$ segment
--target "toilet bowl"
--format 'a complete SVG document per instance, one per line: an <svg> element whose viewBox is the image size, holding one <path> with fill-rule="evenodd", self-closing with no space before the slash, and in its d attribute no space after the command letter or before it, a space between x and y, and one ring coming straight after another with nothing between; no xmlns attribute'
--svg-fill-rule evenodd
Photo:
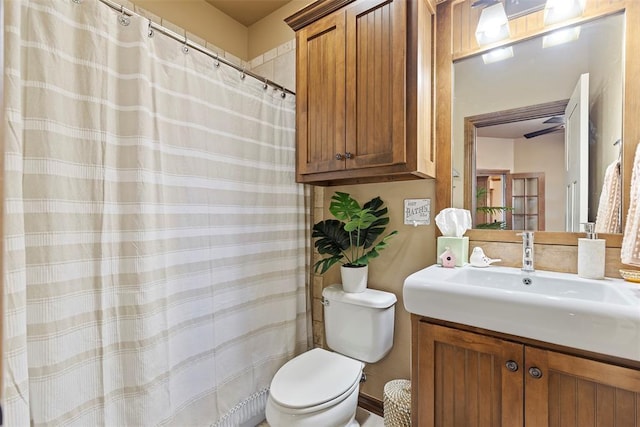
<svg viewBox="0 0 640 427"><path fill-rule="evenodd" d="M374 363L382 359L391 349L393 343L395 294L371 289L356 293L346 293L340 285L332 285L322 290L326 344L332 351L316 348L299 355L282 366L272 380L266 407L266 417L270 427L355 427L359 425L355 418L358 400L359 386L365 363Z"/></svg>
<svg viewBox="0 0 640 427"><path fill-rule="evenodd" d="M364 363L339 354L322 349L317 348L306 352L289 361L277 372L272 381L266 409L266 416L270 426L304 427L308 426L339 427L347 426L354 427L360 425L354 420L358 399L359 385Z"/></svg>

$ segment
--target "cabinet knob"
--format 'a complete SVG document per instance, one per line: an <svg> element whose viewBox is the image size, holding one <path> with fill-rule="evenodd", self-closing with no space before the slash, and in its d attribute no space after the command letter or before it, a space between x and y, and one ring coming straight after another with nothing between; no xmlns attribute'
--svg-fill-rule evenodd
<svg viewBox="0 0 640 427"><path fill-rule="evenodd" d="M343 155L341 153L337 153L335 156L336 161L337 160L341 160L343 159Z"/></svg>
<svg viewBox="0 0 640 427"><path fill-rule="evenodd" d="M353 157L352 153L348 152L346 152L344 156L345 156L346 159L352 159Z"/></svg>
<svg viewBox="0 0 640 427"><path fill-rule="evenodd" d="M532 378L538 379L542 378L543 375L541 370L539 368L535 367L531 367L528 371Z"/></svg>
<svg viewBox="0 0 640 427"><path fill-rule="evenodd" d="M508 360L505 365L506 367L509 371L514 372L518 371L519 368L518 363L512 360Z"/></svg>

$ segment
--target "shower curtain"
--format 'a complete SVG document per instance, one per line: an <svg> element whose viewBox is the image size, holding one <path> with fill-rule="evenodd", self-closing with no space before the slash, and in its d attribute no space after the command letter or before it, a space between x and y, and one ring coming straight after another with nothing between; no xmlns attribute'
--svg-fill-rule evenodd
<svg viewBox="0 0 640 427"><path fill-rule="evenodd" d="M128 24L121 14L96 0L22 0L4 2L5 12L4 240L3 395L5 425L126 426L177 425L238 425L263 412L271 377L285 361L308 347L308 320L305 276L308 221L305 190L294 182L294 100L242 73L157 32L151 36L147 19L133 15Z"/></svg>

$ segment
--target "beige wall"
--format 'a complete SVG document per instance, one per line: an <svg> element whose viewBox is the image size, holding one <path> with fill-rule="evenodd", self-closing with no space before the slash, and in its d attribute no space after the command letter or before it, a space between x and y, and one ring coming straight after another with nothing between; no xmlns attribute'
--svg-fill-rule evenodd
<svg viewBox="0 0 640 427"><path fill-rule="evenodd" d="M514 139L477 137L477 153L476 164L478 169L501 169L508 170L514 173L541 172L545 174L545 230L550 231L564 231L564 214L565 210L564 187L558 184L564 182L564 132L559 132L540 136L530 140L524 138ZM507 205L510 205L510 201L506 201Z"/></svg>
<svg viewBox="0 0 640 427"><path fill-rule="evenodd" d="M246 27L220 11L203 0L167 0L163 1L153 0L132 0L136 5L200 37L243 60L248 60L249 32Z"/></svg>
<svg viewBox="0 0 640 427"><path fill-rule="evenodd" d="M337 191L349 193L362 204L376 196L380 196L389 210L390 223L386 231L398 230L399 234L390 241L389 247L382 252L379 257L371 262L369 269L369 287L394 293L398 299L396 306L394 345L389 355L379 362L366 366L367 381L361 385L361 392L382 401L384 384L393 379L410 379L411 341L410 315L403 307L402 289L405 278L412 273L435 263L436 256L434 212L431 213L431 225L415 227L403 224L404 198L431 198L432 207L435 201L435 180L404 181L403 182L330 187L315 187L314 205L319 206L314 209L314 223L329 215L328 208L332 195ZM313 317L314 343L319 346L324 345L322 318L321 292L323 287L335 283L340 283L339 267L335 266L323 276L315 276L313 290Z"/></svg>
<svg viewBox="0 0 640 427"><path fill-rule="evenodd" d="M500 170L498 169L514 171L514 141L511 139L487 137L477 137L476 140L477 147L476 152L476 169L489 169Z"/></svg>
<svg viewBox="0 0 640 427"><path fill-rule="evenodd" d="M179 34L186 32L188 36L197 43L204 45L209 49L219 53L221 57L258 75L268 79L290 90L295 92L295 33L285 24L284 19L310 3L312 0L294 0L248 28L229 17L203 0L137 0L130 2L123 0L126 6Z"/></svg>
<svg viewBox="0 0 640 427"><path fill-rule="evenodd" d="M250 60L263 53L290 40L294 39L295 35L294 31L284 22L284 19L313 2L315 0L292 0L292 1L261 20L252 25L248 28L249 38L249 42L248 57Z"/></svg>
<svg viewBox="0 0 640 427"><path fill-rule="evenodd" d="M564 159L564 132L560 132L537 137L531 140L527 140L523 138L516 141L514 153L514 169L517 173L536 172L541 172L545 174L545 231L563 231L565 227L565 187L557 184L564 182L564 172L565 168Z"/></svg>
<svg viewBox="0 0 640 427"><path fill-rule="evenodd" d="M248 27L246 27L203 0L133 0L132 3L204 39L223 50L232 54L244 61L250 61L258 56L295 38L295 33L283 20L315 0L294 0L257 22Z"/></svg>

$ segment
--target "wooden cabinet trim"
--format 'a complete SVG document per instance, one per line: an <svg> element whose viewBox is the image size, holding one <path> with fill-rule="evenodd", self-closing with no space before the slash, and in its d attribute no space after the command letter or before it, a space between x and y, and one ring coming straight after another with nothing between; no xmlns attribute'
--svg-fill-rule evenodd
<svg viewBox="0 0 640 427"><path fill-rule="evenodd" d="M357 0L320 0L311 4L292 15L284 19L285 23L295 31L299 30L313 22L328 15Z"/></svg>
<svg viewBox="0 0 640 427"><path fill-rule="evenodd" d="M619 366L632 369L640 370L640 361L636 361L573 348L524 337L517 336L476 327L437 319L418 316L416 323L420 322L443 326L458 330L471 332L503 340L521 344L534 348L538 348L546 350L550 350L560 354L565 354L569 356L576 356L590 360Z"/></svg>

